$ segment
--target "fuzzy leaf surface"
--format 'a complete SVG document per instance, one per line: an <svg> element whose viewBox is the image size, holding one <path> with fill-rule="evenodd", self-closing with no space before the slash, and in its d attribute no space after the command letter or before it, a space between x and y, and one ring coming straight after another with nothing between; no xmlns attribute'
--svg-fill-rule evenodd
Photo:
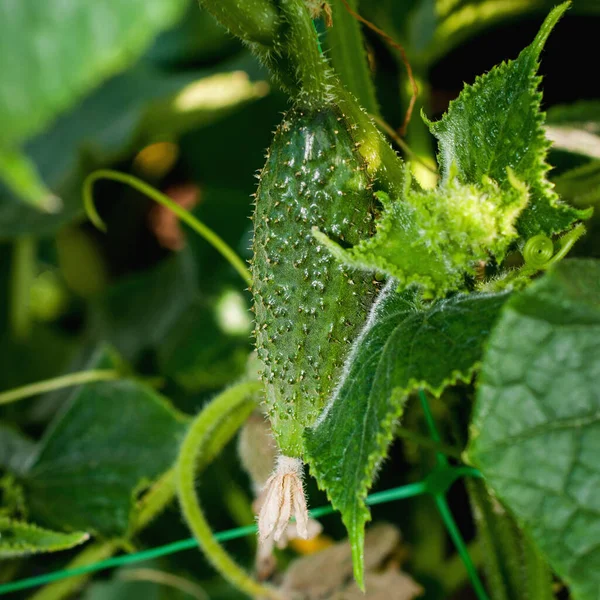
<svg viewBox="0 0 600 600"><path fill-rule="evenodd" d="M187 418L173 409L167 401L145 385L129 380L119 380L85 385L77 389L62 414L58 415L40 444L23 481L31 516L38 521L53 527L92 531L107 536L121 536L127 533L135 494L142 486L150 483L173 465L178 446L187 426Z"/></svg>
<svg viewBox="0 0 600 600"><path fill-rule="evenodd" d="M540 79L537 75L540 54L553 27L568 7L566 3L557 7L550 13L532 44L522 51L517 59L503 63L477 79L473 85L467 85L456 100L451 103L447 112L441 120L430 124L430 129L439 142L439 159L443 177L447 180L455 170L462 183L480 183L484 177L490 177L506 190L510 185L507 168L511 169L517 179L529 186L531 196L529 205L522 214L517 225L520 234L526 238L541 233L549 235L563 231L579 219L589 216L588 212L576 210L561 202L546 177L549 167L545 159L550 145L543 130L544 114L540 111L541 95L538 89Z"/></svg>
<svg viewBox="0 0 600 600"><path fill-rule="evenodd" d="M314 427L305 434L306 458L321 488L325 489L334 507L341 512L352 545L355 574L358 581L362 580L364 527L370 516L364 501L377 469L392 438L392 423L401 413L407 394L419 388L424 388L437 395L447 386L460 381L469 381L482 355L482 347L501 307L507 298L507 294L491 295L476 294L455 296L451 299L438 301L426 308L421 305L415 292L396 293L397 281L391 279L382 291L346 364L344 375L329 405Z"/></svg>
<svg viewBox="0 0 600 600"><path fill-rule="evenodd" d="M502 191L490 180L481 185L464 185L454 178L434 190L418 191L410 189L410 177L407 170L406 177L407 183L402 201L393 201L384 193L377 193L385 211L377 222L376 234L349 249L345 249L319 232L315 232L317 239L323 243L338 260L356 268L382 272L395 278L404 288L415 282L440 295L450 290L459 288L466 273L474 274L479 261L488 262L490 254L501 261L510 243L517 238L515 223L528 202L527 189L513 178L508 190Z"/></svg>
<svg viewBox="0 0 600 600"><path fill-rule="evenodd" d="M489 485L529 532L552 566L571 586L574 597L580 600L597 600L600 587L600 476L600 387L600 262L592 260L563 261L554 271L508 301L491 336L483 364L471 432L469 455L472 461L484 474Z"/></svg>
<svg viewBox="0 0 600 600"><path fill-rule="evenodd" d="M4 0L0 5L0 124L3 146L14 147L41 130L55 117L103 80L122 70L135 60L150 43L158 32L173 24L188 4L185 0L129 0L125 3L106 0L87 2L56 0Z"/></svg>
<svg viewBox="0 0 600 600"><path fill-rule="evenodd" d="M84 532L63 533L42 528L32 524L15 520L0 516L0 558L9 558L44 552L54 552L69 549L88 540L90 536Z"/></svg>

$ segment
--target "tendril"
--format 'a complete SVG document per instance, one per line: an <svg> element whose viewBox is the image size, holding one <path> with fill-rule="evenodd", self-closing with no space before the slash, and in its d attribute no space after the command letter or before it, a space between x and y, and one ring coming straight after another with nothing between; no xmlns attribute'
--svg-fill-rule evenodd
<svg viewBox="0 0 600 600"><path fill-rule="evenodd" d="M527 241L522 252L525 263L524 270L529 271L537 271L547 269L564 258L576 242L579 239L585 234L586 230L583 224L579 224L574 228L558 240L558 249L555 253L555 244L551 239L542 234L534 236Z"/></svg>
<svg viewBox="0 0 600 600"><path fill-rule="evenodd" d="M219 235L200 221L191 213L179 205L167 196L146 183L131 175L107 169L100 169L88 175L83 184L83 198L85 211L92 223L101 231L106 231L106 226L96 210L93 199L93 184L100 179L105 179L123 183L137 190L149 198L171 210L176 216L190 226L194 231L200 235L222 255L246 282L250 287L252 283L252 278L242 259L238 255Z"/></svg>
<svg viewBox="0 0 600 600"><path fill-rule="evenodd" d="M529 239L524 246L522 253L526 266L537 270L543 268L546 263L551 259L554 254L554 244L552 240L543 234L539 234Z"/></svg>

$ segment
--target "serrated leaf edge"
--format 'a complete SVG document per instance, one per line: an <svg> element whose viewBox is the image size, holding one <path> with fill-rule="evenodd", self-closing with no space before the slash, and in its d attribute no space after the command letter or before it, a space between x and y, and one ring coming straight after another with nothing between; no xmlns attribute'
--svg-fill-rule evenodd
<svg viewBox="0 0 600 600"><path fill-rule="evenodd" d="M53 535L69 537L72 541L57 544L50 548L32 548L26 544L22 544L16 543L22 547L16 547L10 550L0 548L0 557L6 558L24 556L34 554L47 553L66 550L82 544L90 539L91 533L78 531L70 532L61 532L44 528L35 524L22 521L8 517L0 517L0 525L12 527L21 527L33 532L38 532L44 535ZM0 544L3 542L0 531Z"/></svg>
<svg viewBox="0 0 600 600"><path fill-rule="evenodd" d="M380 431L376 438L377 449L369 454L361 481L355 492L355 503L352 507L350 517L345 516L337 502L331 498L328 490L319 473L315 470L311 473L316 479L319 489L324 490L334 509L340 512L342 520L348 531L352 552L354 576L358 585L363 589L364 583L364 527L371 519L371 514L365 503L366 497L375 477L378 466L386 457L387 449L393 438L392 423L401 416L407 399L410 394L420 388L428 391L436 397L440 396L446 388L459 382L469 383L481 367L482 361L477 361L465 372L456 369L437 386L432 386L425 381L410 378L405 387L398 386L391 389L389 399L391 409L386 417L381 423ZM359 351L362 342L377 321L381 306L391 293L395 293L399 282L391 277L380 293L370 312L367 320L345 362L343 371L330 400L315 423L310 429L315 429L326 419L350 373L351 367ZM306 448L306 459L312 469L314 459ZM478 297L490 296L494 294L477 294ZM442 305L447 301L441 300ZM376 369L379 370L379 361Z"/></svg>

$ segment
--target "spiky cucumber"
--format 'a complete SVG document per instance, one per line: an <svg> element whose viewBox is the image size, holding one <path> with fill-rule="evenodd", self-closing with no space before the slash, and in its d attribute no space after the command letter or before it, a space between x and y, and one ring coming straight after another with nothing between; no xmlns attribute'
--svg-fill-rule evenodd
<svg viewBox="0 0 600 600"><path fill-rule="evenodd" d="M314 107L296 106L288 112L276 132L260 177L254 220L254 256L252 264L257 353L264 364L263 378L267 394L267 410L278 445L285 455L299 457L303 455L303 431L314 423L323 410L335 387L352 344L364 323L376 289L371 276L340 265L325 248L316 241L311 232L313 226L341 243L354 245L372 233L375 201L367 168L352 132L356 128L334 102Z"/></svg>

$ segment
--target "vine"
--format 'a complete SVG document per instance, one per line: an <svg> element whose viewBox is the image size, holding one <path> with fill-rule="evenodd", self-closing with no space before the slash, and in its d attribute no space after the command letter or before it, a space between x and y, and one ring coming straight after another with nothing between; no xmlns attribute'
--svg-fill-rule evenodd
<svg viewBox="0 0 600 600"><path fill-rule="evenodd" d="M282 596L275 590L261 584L252 578L232 559L215 538L199 503L195 486L197 463L206 461L210 440L223 425L227 426L228 418L233 415L248 417L257 404L253 397L262 390L262 384L253 382L239 384L224 392L203 409L190 427L181 447L176 467L177 492L183 514L190 528L207 558L225 579L244 592L254 597L261 597L273 600L283 600Z"/></svg>

